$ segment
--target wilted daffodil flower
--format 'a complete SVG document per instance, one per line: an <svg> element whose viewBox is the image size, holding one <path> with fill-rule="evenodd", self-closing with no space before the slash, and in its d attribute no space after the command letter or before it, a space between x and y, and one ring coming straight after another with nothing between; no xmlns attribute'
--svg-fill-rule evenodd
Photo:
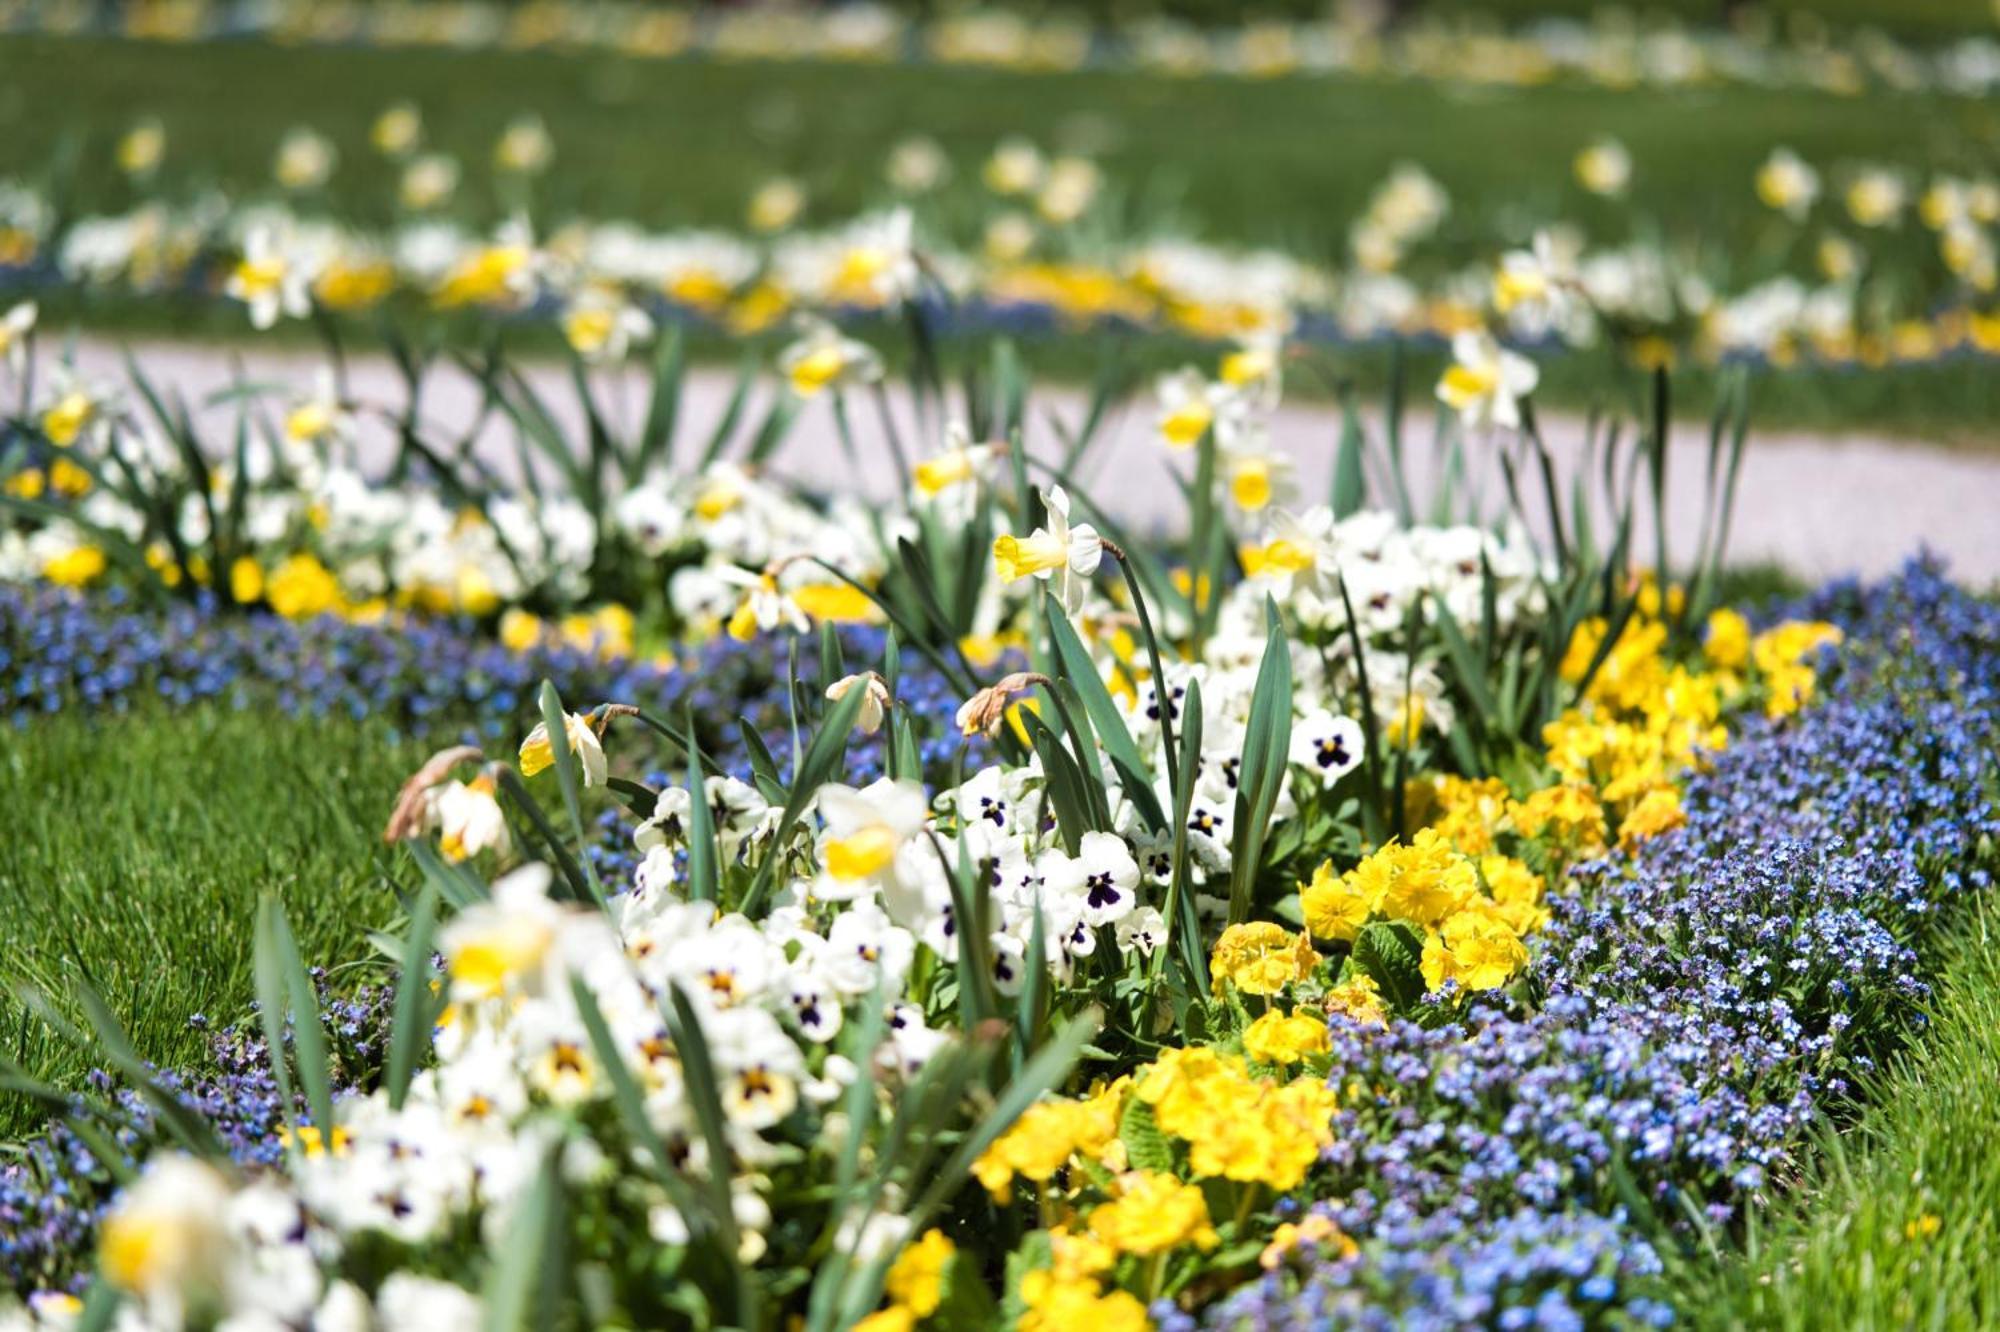
<svg viewBox="0 0 2000 1332"><path fill-rule="evenodd" d="M1007 533L996 538L993 549L998 576L1007 584L1030 575L1045 582L1056 579L1059 598L1067 613L1073 615L1081 608L1089 581L1095 574L1103 554L1103 540L1090 524L1069 525L1069 497L1059 485L1044 494L1047 527L1039 527L1025 539Z"/></svg>
<svg viewBox="0 0 2000 1332"><path fill-rule="evenodd" d="M1437 387L1437 397L1458 412L1464 425L1471 429L1493 424L1508 429L1520 428L1520 400L1533 392L1540 378L1534 362L1501 347L1489 332L1459 333L1453 342L1454 364L1447 368Z"/></svg>
<svg viewBox="0 0 2000 1332"><path fill-rule="evenodd" d="M863 689L864 695L855 723L863 734L874 734L880 730L891 702L886 681L875 671L849 675L829 685L825 692L826 699L836 703L842 700L856 687Z"/></svg>
<svg viewBox="0 0 2000 1332"><path fill-rule="evenodd" d="M828 388L876 381L882 374L882 359L871 347L843 336L834 326L818 319L805 323L803 335L780 353L777 366L800 398L812 398Z"/></svg>
<svg viewBox="0 0 2000 1332"><path fill-rule="evenodd" d="M564 720L569 750L577 756L585 787L604 785L607 775L607 764L598 734L587 716L566 712ZM535 725L519 748L519 765L524 776L532 777L554 764L554 750L545 722Z"/></svg>

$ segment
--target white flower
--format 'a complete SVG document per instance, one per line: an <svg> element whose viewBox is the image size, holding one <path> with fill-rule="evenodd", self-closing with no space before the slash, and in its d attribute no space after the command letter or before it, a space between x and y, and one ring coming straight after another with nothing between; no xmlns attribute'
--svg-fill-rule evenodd
<svg viewBox="0 0 2000 1332"><path fill-rule="evenodd" d="M274 166L274 175L281 186L288 190L299 191L314 189L324 184L333 170L337 160L337 153L330 140L310 129L301 127L289 131L280 144Z"/></svg>
<svg viewBox="0 0 2000 1332"><path fill-rule="evenodd" d="M914 955L915 941L909 932L892 923L888 916L876 904L863 902L838 915L827 936L827 946L820 965L831 984L844 995L859 996L879 988L886 994L898 993Z"/></svg>
<svg viewBox="0 0 2000 1332"><path fill-rule="evenodd" d="M816 798L824 828L817 843L822 872L813 888L814 896L830 901L852 900L896 878L898 854L928 823L928 803L920 784L884 778L860 790L832 783L820 788Z"/></svg>
<svg viewBox="0 0 2000 1332"><path fill-rule="evenodd" d="M597 733L586 716L567 712L564 717L565 731L569 749L576 756L582 775L582 785L587 788L603 785L607 781L608 767ZM531 777L554 765L554 752L546 723L538 723L523 741L519 751L519 762L523 776Z"/></svg>
<svg viewBox="0 0 2000 1332"><path fill-rule="evenodd" d="M495 796L495 786L491 777L482 774L469 783L455 780L433 792L433 809L439 831L441 848L448 861L462 861L490 849L504 856L511 850L510 836L503 812Z"/></svg>
<svg viewBox="0 0 2000 1332"><path fill-rule="evenodd" d="M375 1302L380 1332L479 1332L484 1323L483 1308L477 1296L452 1283L403 1271L394 1271L383 1283Z"/></svg>
<svg viewBox="0 0 2000 1332"><path fill-rule="evenodd" d="M1437 397L1458 412L1468 429L1491 425L1517 430L1521 423L1519 404L1538 385L1539 373L1533 362L1501 347L1489 333L1464 331L1453 339L1454 364L1447 368L1437 387Z"/></svg>
<svg viewBox="0 0 2000 1332"><path fill-rule="evenodd" d="M652 319L614 290L593 285L578 294L561 317L561 325L566 339L580 357L590 362L615 362L623 359L633 342L649 339L655 330Z"/></svg>
<svg viewBox="0 0 2000 1332"><path fill-rule="evenodd" d="M1155 907L1140 907L1117 924L1115 936L1119 948L1126 953L1135 952L1148 957L1166 939L1167 929L1163 916Z"/></svg>
<svg viewBox="0 0 2000 1332"><path fill-rule="evenodd" d="M113 1204L101 1225L98 1268L107 1282L140 1298L167 1326L177 1325L188 1298L215 1286L233 1248L223 1222L230 1192L228 1182L213 1168L184 1155L159 1157Z"/></svg>
<svg viewBox="0 0 2000 1332"><path fill-rule="evenodd" d="M871 671L846 676L827 687L824 695L829 701L840 702L857 686L865 691L857 718L857 726L862 733L872 735L880 730L891 702L886 682L878 673Z"/></svg>
<svg viewBox="0 0 2000 1332"><path fill-rule="evenodd" d="M225 286L226 294L245 303L253 326L261 330L274 326L281 314L299 319L311 311L308 277L302 266L282 251L275 232L269 227L257 227L245 237L242 257L232 270Z"/></svg>
<svg viewBox="0 0 2000 1332"><path fill-rule="evenodd" d="M1058 575L1058 596L1066 612L1074 616L1082 606L1089 580L1095 575L1103 554L1102 538L1090 524L1069 525L1069 498L1059 485L1044 494L1047 527L1038 527L1027 539L1004 534L996 539L993 550L999 578L1007 584L1029 575L1045 582Z"/></svg>
<svg viewBox="0 0 2000 1332"><path fill-rule="evenodd" d="M455 999L472 1000L494 997L511 988L537 994L552 988L558 935L566 912L546 896L551 873L546 865L535 863L513 871L494 884L490 900L466 908L446 925L438 938Z"/></svg>
<svg viewBox="0 0 2000 1332"><path fill-rule="evenodd" d="M32 300L17 303L0 318L0 356L16 378L23 374L26 362L28 337L38 319L38 305Z"/></svg>
<svg viewBox="0 0 2000 1332"><path fill-rule="evenodd" d="M1784 213L1795 221L1802 220L1810 211L1820 192L1820 177L1814 169L1790 149L1782 146L1773 150L1756 174L1755 185L1758 196L1767 206Z"/></svg>
<svg viewBox="0 0 2000 1332"><path fill-rule="evenodd" d="M842 336L832 324L817 319L805 321L803 335L784 349L778 358L777 367L800 398L812 398L828 388L839 388L851 383L868 383L880 379L882 372L881 357L870 346Z"/></svg>
<svg viewBox="0 0 2000 1332"><path fill-rule="evenodd" d="M1632 172L1632 159L1627 149L1615 139L1603 138L1583 149L1575 159L1574 168L1578 181L1592 193L1608 197L1623 194L1629 184Z"/></svg>
<svg viewBox="0 0 2000 1332"><path fill-rule="evenodd" d="M1080 839L1077 860L1082 876L1080 889L1083 921L1092 927L1118 922L1133 912L1137 905L1136 891L1139 880L1139 868L1124 840L1111 833L1089 832Z"/></svg>
<svg viewBox="0 0 2000 1332"><path fill-rule="evenodd" d="M1293 726L1288 756L1292 764L1306 768L1317 775L1323 787L1329 787L1361 764L1364 753L1364 734L1359 724L1350 718L1333 714L1324 708L1314 710Z"/></svg>

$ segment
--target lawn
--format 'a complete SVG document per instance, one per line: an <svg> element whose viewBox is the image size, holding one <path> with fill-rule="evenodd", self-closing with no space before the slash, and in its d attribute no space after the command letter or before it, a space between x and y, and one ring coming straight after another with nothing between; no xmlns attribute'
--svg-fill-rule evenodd
<svg viewBox="0 0 2000 1332"><path fill-rule="evenodd" d="M378 829L402 779L422 758L414 745L396 741L385 726L292 719L267 710L237 711L213 705L180 712L145 706L129 715L93 715L77 708L18 727L0 725L0 805L11 812L0 850L0 926L7 978L59 995L86 977L127 1020L138 1052L166 1068L192 1065L206 1038L188 1019L202 1013L217 1027L245 1016L251 992L251 940L256 901L268 891L283 899L308 963L346 969L369 956L366 933L398 918ZM103 1059L58 1041L10 995L0 1002L0 1049L31 1073L71 1085ZM11 1095L0 1098L0 1138L10 1138L40 1122L40 1107Z"/></svg>

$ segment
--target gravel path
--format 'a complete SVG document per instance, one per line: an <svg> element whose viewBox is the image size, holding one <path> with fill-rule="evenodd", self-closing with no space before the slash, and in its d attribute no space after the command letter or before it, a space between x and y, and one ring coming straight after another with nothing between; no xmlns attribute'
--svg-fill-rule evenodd
<svg viewBox="0 0 2000 1332"><path fill-rule="evenodd" d="M1730 554L1734 563L1773 562L1814 580L1846 573L1881 575L1923 546L1945 556L1956 575L1978 585L2000 579L2000 459L1876 437L1832 438L1754 431L1744 462ZM1085 469L1082 489L1118 519L1141 530L1170 526L1185 509L1175 478L1190 465L1167 450L1152 430L1150 404L1138 403L1112 418ZM896 471L872 402L857 399L851 408L861 465L848 464L826 401L809 404L773 463L773 470L823 489L855 489L875 499L894 493ZM309 354L248 347L230 350L176 343L140 343L131 350L156 385L175 385L193 403L229 385L239 362L248 380L310 389L321 361ZM1292 460L1301 501L1326 495L1339 435L1339 414L1324 403L1281 406L1270 425L1274 445ZM1689 419L1676 430L1670 455L1667 526L1672 550L1684 555L1696 548L1707 450L1706 422ZM726 371L696 370L689 375L683 403L683 438L701 438L723 411L734 381ZM478 408L478 390L469 378L454 371L440 374L426 390L426 416L461 430ZM1032 400L1031 452L1053 458L1061 450L1049 417L1075 423L1085 408L1081 393L1051 388ZM1505 499L1494 440L1468 450L1467 489L1496 514ZM351 360L352 392L361 399L399 401L400 381L385 357ZM1428 413L1416 413L1408 431L1412 488L1422 498L1436 475ZM1558 417L1543 422L1550 449L1566 477L1585 454L1582 420ZM528 378L559 410L564 426L580 435L580 417L563 368L531 367ZM122 380L123 345L87 339L76 350L85 374L114 382ZM483 433L475 451L505 471L514 456L510 435L497 425ZM907 398L890 394L905 439L920 450ZM622 392L631 413L643 411L644 391L636 373ZM363 441L367 454L383 458L391 443L385 433ZM1641 523L1642 552L1651 550L1650 520Z"/></svg>

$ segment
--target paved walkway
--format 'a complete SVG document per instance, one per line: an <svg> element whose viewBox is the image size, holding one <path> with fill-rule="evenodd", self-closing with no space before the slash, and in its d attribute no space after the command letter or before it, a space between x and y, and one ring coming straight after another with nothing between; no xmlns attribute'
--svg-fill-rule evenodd
<svg viewBox="0 0 2000 1332"><path fill-rule="evenodd" d="M1945 557L1957 576L1978 585L2000 581L2000 458L1866 436L1837 439L1753 431L1743 467L1730 555L1734 563L1775 562L1811 580L1847 573L1879 576L1925 546ZM1175 478L1190 464L1164 447L1153 431L1150 404L1141 401L1112 417L1084 469L1083 490L1121 521L1139 530L1170 528L1185 510ZM850 405L861 466L848 464L827 402L810 403L773 462L773 470L823 490L850 489L878 499L894 493L896 470L873 403L860 397ZM249 381L311 388L320 360L305 353L144 342L132 350L156 385L176 385L192 403L230 385L238 363ZM1272 421L1272 441L1291 461L1301 502L1326 495L1340 431L1339 413L1324 403L1290 403ZM1706 423L1686 414L1670 449L1667 525L1671 549L1684 557L1697 546L1707 449ZM682 449L691 453L725 409L734 380L725 371L700 369L688 376L682 411ZM1084 396L1075 390L1049 389L1031 400L1030 451L1054 459L1062 450L1050 419L1075 423L1084 412ZM466 375L447 369L426 389L426 417L462 431L478 409L478 389ZM386 357L360 357L349 363L354 394L364 400L399 401L400 381ZM1496 459L1501 445L1490 441L1468 449L1468 489L1498 513L1505 494ZM1413 488L1422 497L1437 474L1429 412L1419 410L1406 431ZM568 432L581 437L581 419L564 368L533 366L527 376L554 406ZM1582 421L1556 417L1543 423L1552 453L1566 479L1586 455ZM79 363L92 377L121 380L124 348L115 342L88 339L78 346ZM504 471L515 457L510 432L496 423L480 439L475 451ZM634 417L644 410L644 386L637 372L609 398ZM907 397L892 391L891 402L907 446L921 450ZM392 441L382 432L363 441L369 456L384 457ZM1651 550L1650 514L1641 523L1642 552ZM1379 423L1370 419L1371 437L1380 440Z"/></svg>

